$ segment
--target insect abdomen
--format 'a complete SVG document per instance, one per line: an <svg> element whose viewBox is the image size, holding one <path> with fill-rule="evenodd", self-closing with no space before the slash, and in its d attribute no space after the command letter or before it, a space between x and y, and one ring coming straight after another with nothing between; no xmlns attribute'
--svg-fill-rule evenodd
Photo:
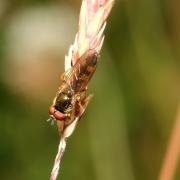
<svg viewBox="0 0 180 180"><path fill-rule="evenodd" d="M98 56L96 51L94 50L89 50L83 54L77 62L74 67L74 71L72 75L73 75L73 82L70 84L73 84L73 88L75 91L79 91L84 89L87 85L90 80L96 69L97 64L97 60Z"/></svg>

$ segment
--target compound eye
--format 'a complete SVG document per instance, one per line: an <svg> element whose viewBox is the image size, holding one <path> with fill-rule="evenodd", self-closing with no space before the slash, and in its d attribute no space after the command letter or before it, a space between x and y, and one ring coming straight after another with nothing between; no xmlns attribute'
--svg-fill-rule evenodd
<svg viewBox="0 0 180 180"><path fill-rule="evenodd" d="M65 118L65 114L62 113L56 110L54 106L50 106L49 110L49 114L54 116L56 120L64 120Z"/></svg>
<svg viewBox="0 0 180 180"><path fill-rule="evenodd" d="M49 110L49 114L52 115L54 114L55 110L56 109L52 106L50 106Z"/></svg>
<svg viewBox="0 0 180 180"><path fill-rule="evenodd" d="M60 93L62 94L59 94L58 98L57 98L55 106L56 110L60 111L61 112L66 112L71 106L71 97L70 97L66 94Z"/></svg>
<svg viewBox="0 0 180 180"><path fill-rule="evenodd" d="M58 111L57 110L54 114L54 116L56 119L57 120L64 120L65 119L65 115L62 113Z"/></svg>

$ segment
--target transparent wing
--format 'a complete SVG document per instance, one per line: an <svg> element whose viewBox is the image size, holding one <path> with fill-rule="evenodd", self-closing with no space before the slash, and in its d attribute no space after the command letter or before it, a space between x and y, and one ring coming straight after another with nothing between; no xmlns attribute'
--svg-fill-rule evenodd
<svg viewBox="0 0 180 180"><path fill-rule="evenodd" d="M70 69L65 72L64 77L64 81L69 85L72 90L76 92L85 89L94 73L95 72L98 60L98 55L96 51L94 50L87 50L78 60L75 65L70 68Z"/></svg>

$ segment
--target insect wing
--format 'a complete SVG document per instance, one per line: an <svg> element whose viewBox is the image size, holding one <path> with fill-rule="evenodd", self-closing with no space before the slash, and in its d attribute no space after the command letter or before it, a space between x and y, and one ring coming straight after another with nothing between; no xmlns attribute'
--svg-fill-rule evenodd
<svg viewBox="0 0 180 180"><path fill-rule="evenodd" d="M69 85L72 90L76 92L85 89L88 84L89 81L94 73L96 69L98 55L95 50L88 50L81 56L73 67L64 74L64 78L65 82Z"/></svg>

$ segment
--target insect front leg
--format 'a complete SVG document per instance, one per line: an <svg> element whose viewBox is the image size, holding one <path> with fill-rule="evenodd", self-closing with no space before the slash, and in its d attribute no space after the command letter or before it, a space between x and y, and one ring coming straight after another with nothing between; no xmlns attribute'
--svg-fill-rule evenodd
<svg viewBox="0 0 180 180"><path fill-rule="evenodd" d="M57 121L57 126L58 128L59 134L60 136L63 132L65 128L65 122L63 121Z"/></svg>
<svg viewBox="0 0 180 180"><path fill-rule="evenodd" d="M93 96L92 94L87 97L82 101L78 102L79 109L78 114L78 115L80 118L83 114L90 101Z"/></svg>

